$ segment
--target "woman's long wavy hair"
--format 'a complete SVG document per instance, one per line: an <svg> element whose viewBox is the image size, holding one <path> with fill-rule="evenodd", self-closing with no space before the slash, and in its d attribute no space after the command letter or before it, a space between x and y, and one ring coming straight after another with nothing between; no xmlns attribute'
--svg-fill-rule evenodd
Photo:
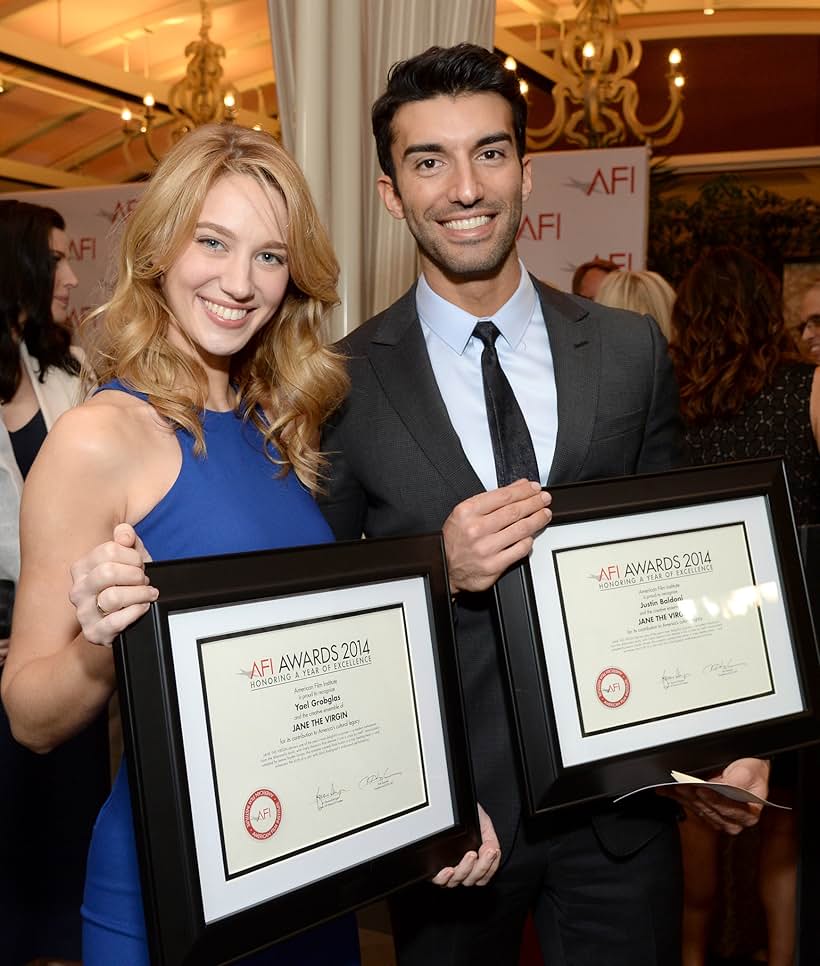
<svg viewBox="0 0 820 966"><path fill-rule="evenodd" d="M771 382L777 368L782 364L799 358L784 322L779 282L767 267L738 247L722 246L706 252L690 270L679 287L672 313L672 335L669 351L679 383L682 416L687 423L694 424L713 418L731 416Z"/></svg>
<svg viewBox="0 0 820 966"><path fill-rule="evenodd" d="M93 330L89 340L88 367L97 386L115 378L146 394L155 409L173 425L193 435L197 453L205 450L201 419L209 390L205 371L194 355L175 348L167 336L173 315L161 289L162 276L191 241L206 194L219 178L232 173L252 178L271 199L280 194L287 209L286 245L290 277L284 298L272 317L231 361L230 379L237 391L237 410L256 424L265 437L270 458L285 471L291 468L314 493L320 484L324 462L318 447L320 425L344 398L348 383L342 358L323 343L322 328L329 310L337 303L338 264L303 175L294 161L270 135L231 125L205 125L188 134L163 158L126 225L120 249L117 282L112 298L88 319Z"/></svg>
<svg viewBox="0 0 820 966"><path fill-rule="evenodd" d="M43 382L49 368L54 367L73 373L79 372L79 364L70 351L71 333L53 321L51 308L54 291L56 263L51 251L50 238L52 229L65 230L64 218L54 209L15 200L0 201L0 331L0 403L7 403L13 398L19 386L21 373L19 344L21 339L39 367L39 380Z"/></svg>

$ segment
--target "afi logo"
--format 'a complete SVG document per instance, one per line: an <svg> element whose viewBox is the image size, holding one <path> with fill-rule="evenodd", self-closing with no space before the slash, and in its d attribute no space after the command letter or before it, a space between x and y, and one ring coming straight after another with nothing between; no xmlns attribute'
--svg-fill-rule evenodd
<svg viewBox="0 0 820 966"><path fill-rule="evenodd" d="M250 678L259 677L263 677L274 673L273 661L269 658L264 658L259 661L254 661L250 674Z"/></svg>
<svg viewBox="0 0 820 966"><path fill-rule="evenodd" d="M610 254L606 257L620 268L631 271L633 266L633 257L632 252L616 251L608 253Z"/></svg>
<svg viewBox="0 0 820 966"><path fill-rule="evenodd" d="M619 565L613 564L601 568L598 577L599 582L612 580L620 577Z"/></svg>
<svg viewBox="0 0 820 966"><path fill-rule="evenodd" d="M561 212L542 212L535 216L526 215L522 222L516 240L520 240L527 232L527 239L535 241L541 241L545 233L554 233L556 241L561 239Z"/></svg>
<svg viewBox="0 0 820 966"><path fill-rule="evenodd" d="M270 807L266 807L259 810L255 816L254 814L254 820L258 822L271 818L271 811Z"/></svg>
<svg viewBox="0 0 820 966"><path fill-rule="evenodd" d="M599 186L607 196L614 194L621 188L621 193L635 194L635 166L617 165L608 170L598 168L586 192L590 196Z"/></svg>
<svg viewBox="0 0 820 966"><path fill-rule="evenodd" d="M96 260L96 238L92 236L78 239L71 239L69 243L69 256L72 260L79 261L83 261L87 257L91 260Z"/></svg>
<svg viewBox="0 0 820 966"><path fill-rule="evenodd" d="M113 212L109 215L112 225L124 219L129 215L136 205L138 200L137 198L132 198L125 202L118 201Z"/></svg>

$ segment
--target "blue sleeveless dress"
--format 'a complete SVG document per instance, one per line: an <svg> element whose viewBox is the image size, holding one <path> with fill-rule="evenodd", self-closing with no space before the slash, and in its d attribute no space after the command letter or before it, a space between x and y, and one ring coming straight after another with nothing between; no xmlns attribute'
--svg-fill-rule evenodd
<svg viewBox="0 0 820 966"><path fill-rule="evenodd" d="M193 454L193 437L179 429L176 435L182 451L182 467L171 489L135 528L154 561L294 546L333 541L333 535L314 501L292 472L283 478L276 477L276 467L264 456L262 435L231 412L205 412L203 425L208 454L204 459ZM149 962L127 770L122 761L110 796L97 817L89 852L83 907L83 966L149 966ZM349 914L242 961L257 966L358 966L359 956L355 918ZM143 399L147 398L115 381L99 390L119 389Z"/></svg>

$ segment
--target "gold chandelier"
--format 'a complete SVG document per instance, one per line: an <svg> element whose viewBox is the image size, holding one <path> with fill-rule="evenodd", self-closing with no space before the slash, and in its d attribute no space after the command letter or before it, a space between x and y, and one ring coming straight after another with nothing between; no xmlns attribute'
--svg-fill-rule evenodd
<svg viewBox="0 0 820 966"><path fill-rule="evenodd" d="M226 52L224 47L211 41L208 33L212 22L207 0L200 0L201 20L199 39L191 42L186 46L185 55L188 60L185 76L170 88L168 105L176 120L174 131L178 137L195 127L212 122L227 121L231 122L235 119L238 93L233 85L222 83L223 72L221 61Z"/></svg>
<svg viewBox="0 0 820 966"><path fill-rule="evenodd" d="M669 67L666 75L669 103L662 117L653 123L643 123L637 116L639 96L637 85L631 77L641 61L642 47L638 39L617 31L617 13L614 0L576 0L579 10L574 26L562 35L556 52L550 59L554 65L552 97L555 109L552 119L544 128L528 129L528 140L535 149L544 149L562 136L571 143L590 148L606 147L626 141L629 135L641 142L658 146L670 143L679 133L683 122L682 93L684 78L679 69L683 57L676 47L668 56Z"/></svg>
<svg viewBox="0 0 820 966"><path fill-rule="evenodd" d="M170 112L171 136L175 140L194 128L210 122L234 122L237 112L238 92L232 84L223 82L223 69L220 61L225 57L225 47L210 40L211 16L208 0L200 0L201 25L198 39L190 42L185 49L185 55L188 60L185 76L171 86L168 93L167 106ZM128 107L122 109L123 130L126 137L124 148L130 160L130 142L143 136L146 149L153 160L157 162L159 153L152 142L152 132L161 124L154 96L148 92L143 99L143 108L140 115L135 117Z"/></svg>

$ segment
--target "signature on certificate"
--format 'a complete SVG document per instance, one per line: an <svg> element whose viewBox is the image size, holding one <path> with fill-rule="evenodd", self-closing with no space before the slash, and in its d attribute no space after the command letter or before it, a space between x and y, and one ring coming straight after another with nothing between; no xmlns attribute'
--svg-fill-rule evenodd
<svg viewBox="0 0 820 966"><path fill-rule="evenodd" d="M731 658L726 658L715 661L704 666L703 673L709 675L725 676L737 673L748 666L748 662L744 661L735 661Z"/></svg>
<svg viewBox="0 0 820 966"><path fill-rule="evenodd" d="M685 685L692 676L689 672L682 671L678 666L673 670L664 669L661 676L661 681L662 685L665 690L671 688Z"/></svg>
<svg viewBox="0 0 820 966"><path fill-rule="evenodd" d="M363 776L359 781L359 787L365 789L379 789L393 784L393 779L401 775L402 771L392 771L388 766L370 774Z"/></svg>
<svg viewBox="0 0 820 966"><path fill-rule="evenodd" d="M350 790L343 787L336 788L335 784L332 781L329 790L322 790L321 786L317 790L315 798L317 810L321 810L332 805L339 803L343 799L343 795Z"/></svg>

